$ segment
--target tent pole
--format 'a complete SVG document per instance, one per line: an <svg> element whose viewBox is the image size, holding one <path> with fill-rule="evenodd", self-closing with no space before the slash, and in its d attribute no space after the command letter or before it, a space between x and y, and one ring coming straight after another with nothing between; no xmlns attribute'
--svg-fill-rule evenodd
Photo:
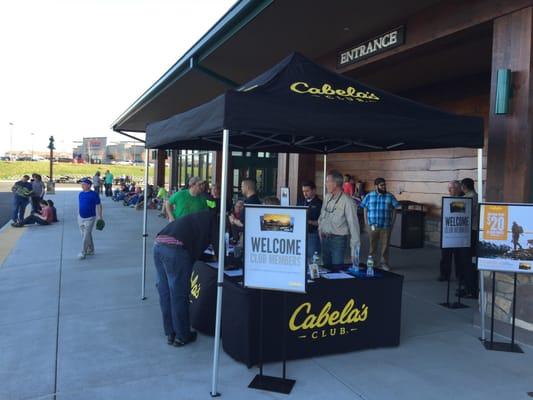
<svg viewBox="0 0 533 400"><path fill-rule="evenodd" d="M484 275L483 271L479 271L479 278L480 300L480 318L481 336L481 340L485 341L485 310L486 304L485 300L484 279ZM478 186L477 190L478 198L478 204L483 201L483 149L481 148L477 150L477 176ZM479 205L478 208L479 211Z"/></svg>
<svg viewBox="0 0 533 400"><path fill-rule="evenodd" d="M226 252L225 245L226 220L227 186L227 175L229 147L229 130L224 128L223 133L222 162L221 183L219 241L218 244L218 276L216 310L213 363L212 380L211 397L220 396L217 391L219 363L220 347L221 322L222 304L222 297L224 273L225 257Z"/></svg>
<svg viewBox="0 0 533 400"><path fill-rule="evenodd" d="M148 191L149 162L148 160L149 156L149 150L147 147L145 150L145 163L144 186L144 191L143 214L143 228L142 239L143 245L142 250L142 279L141 300L146 300L145 291L146 275L147 245L147 213Z"/></svg>
<svg viewBox="0 0 533 400"><path fill-rule="evenodd" d="M323 157L323 200L325 199L326 195L326 180L327 162L327 154L324 154Z"/></svg>

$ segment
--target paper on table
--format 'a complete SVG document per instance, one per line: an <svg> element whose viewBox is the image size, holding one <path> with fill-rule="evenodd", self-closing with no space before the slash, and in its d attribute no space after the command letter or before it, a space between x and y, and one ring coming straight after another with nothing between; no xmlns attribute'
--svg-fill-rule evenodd
<svg viewBox="0 0 533 400"><path fill-rule="evenodd" d="M338 272L336 273L330 273L322 275L323 278L328 279L354 279L354 277L353 276L343 272Z"/></svg>

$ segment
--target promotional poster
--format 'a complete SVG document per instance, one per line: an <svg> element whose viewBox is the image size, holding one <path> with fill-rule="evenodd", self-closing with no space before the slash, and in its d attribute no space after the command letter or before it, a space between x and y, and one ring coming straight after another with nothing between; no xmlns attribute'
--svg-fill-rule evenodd
<svg viewBox="0 0 533 400"><path fill-rule="evenodd" d="M306 293L306 245L307 223L307 211L306 207L252 206L246 205L245 210L244 253L244 283L246 287L285 291Z"/></svg>
<svg viewBox="0 0 533 400"><path fill-rule="evenodd" d="M485 203L480 205L480 220L479 243L477 248L478 262L478 269L494 271L524 273L533 273L533 204L525 204Z"/></svg>
<svg viewBox="0 0 533 400"><path fill-rule="evenodd" d="M442 197L442 204L441 237L441 248L469 248L471 244L472 216L472 199L465 197Z"/></svg>

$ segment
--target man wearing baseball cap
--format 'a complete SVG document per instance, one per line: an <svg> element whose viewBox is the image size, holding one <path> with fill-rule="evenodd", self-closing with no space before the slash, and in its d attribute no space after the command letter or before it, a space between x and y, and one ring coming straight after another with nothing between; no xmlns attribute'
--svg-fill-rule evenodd
<svg viewBox="0 0 533 400"><path fill-rule="evenodd" d="M89 178L84 178L80 180L82 190L79 194L79 210L78 221L80 230L82 237L82 249L78 256L79 259L83 259L88 255L94 255L94 245L92 235L96 220L102 220L103 214L102 206L99 195L97 192L91 190L92 183Z"/></svg>

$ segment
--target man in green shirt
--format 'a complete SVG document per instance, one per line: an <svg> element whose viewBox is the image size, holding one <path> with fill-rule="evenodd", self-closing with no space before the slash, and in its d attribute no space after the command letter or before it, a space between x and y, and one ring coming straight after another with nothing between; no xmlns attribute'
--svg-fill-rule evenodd
<svg viewBox="0 0 533 400"><path fill-rule="evenodd" d="M106 197L111 197L112 195L112 188L113 180L114 178L112 173L108 170L107 170L104 177L104 181L105 193Z"/></svg>
<svg viewBox="0 0 533 400"><path fill-rule="evenodd" d="M203 189L203 181L199 176L189 178L189 184L188 189L178 191L172 195L166 204L166 208L169 221L173 221L178 218L182 217L186 215L200 211L208 208L207 202L205 197L200 195Z"/></svg>

